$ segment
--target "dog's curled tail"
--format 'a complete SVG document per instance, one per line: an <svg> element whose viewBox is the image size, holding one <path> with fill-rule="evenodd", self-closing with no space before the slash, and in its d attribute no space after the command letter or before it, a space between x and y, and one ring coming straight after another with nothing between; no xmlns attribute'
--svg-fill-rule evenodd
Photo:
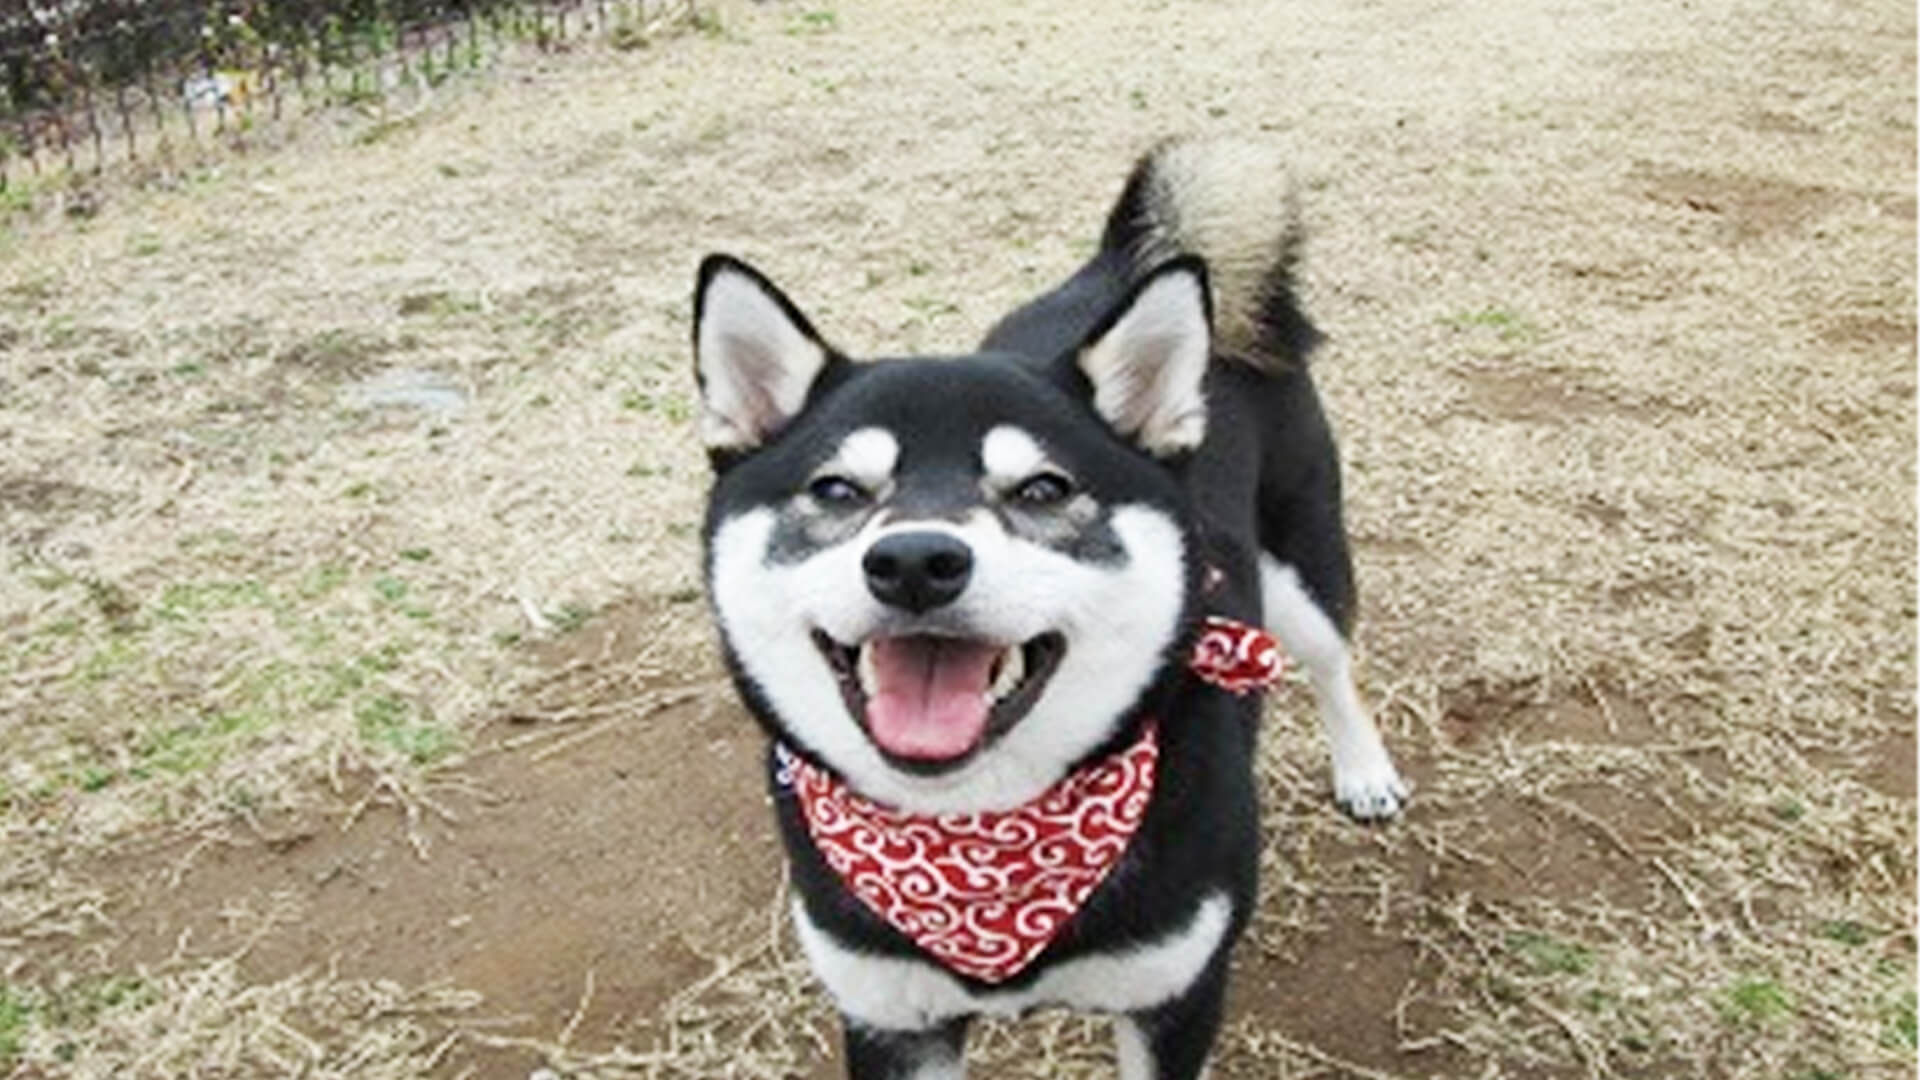
<svg viewBox="0 0 1920 1080"><path fill-rule="evenodd" d="M1126 254L1136 275L1180 254L1199 255L1208 265L1212 296L1215 352L1263 370L1274 371L1302 362L1320 337L1301 312L1293 294L1293 272L1304 239L1294 186L1284 158L1274 148L1251 142L1176 138L1161 143L1139 160L1106 223L1102 247Z"/></svg>

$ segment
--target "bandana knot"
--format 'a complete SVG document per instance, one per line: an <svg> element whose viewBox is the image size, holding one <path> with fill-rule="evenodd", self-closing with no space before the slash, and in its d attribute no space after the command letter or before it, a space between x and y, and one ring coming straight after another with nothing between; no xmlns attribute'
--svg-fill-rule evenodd
<svg viewBox="0 0 1920 1080"><path fill-rule="evenodd" d="M1207 616L1190 654L1189 663L1191 670L1205 681L1240 695L1268 688L1277 682L1284 668L1284 658L1275 640L1264 629L1220 616Z"/></svg>

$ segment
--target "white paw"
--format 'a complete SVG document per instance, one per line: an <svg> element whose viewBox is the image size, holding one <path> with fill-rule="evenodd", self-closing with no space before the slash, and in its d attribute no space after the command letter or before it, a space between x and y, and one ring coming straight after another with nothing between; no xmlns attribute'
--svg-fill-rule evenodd
<svg viewBox="0 0 1920 1080"><path fill-rule="evenodd" d="M1362 821L1376 821L1390 819L1398 814L1410 795L1410 786L1398 774L1390 760L1383 759L1366 767L1335 768L1335 798L1337 803L1349 816Z"/></svg>

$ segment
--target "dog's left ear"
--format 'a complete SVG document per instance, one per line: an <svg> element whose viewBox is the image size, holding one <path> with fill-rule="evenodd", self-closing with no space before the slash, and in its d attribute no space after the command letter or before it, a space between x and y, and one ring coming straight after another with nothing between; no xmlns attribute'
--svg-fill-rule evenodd
<svg viewBox="0 0 1920 1080"><path fill-rule="evenodd" d="M728 455L756 449L800 412L812 387L824 369L837 358L794 304L763 275L745 263L724 254L707 255L699 269L695 297L694 340L696 373L704 407L699 431L709 454Z"/></svg>
<svg viewBox="0 0 1920 1080"><path fill-rule="evenodd" d="M1157 457L1170 457L1199 447L1207 427L1204 385L1211 347L1209 294L1204 261L1185 255L1162 264L1145 277L1103 320L1074 356L1079 369L1092 386L1094 409L1114 430Z"/></svg>

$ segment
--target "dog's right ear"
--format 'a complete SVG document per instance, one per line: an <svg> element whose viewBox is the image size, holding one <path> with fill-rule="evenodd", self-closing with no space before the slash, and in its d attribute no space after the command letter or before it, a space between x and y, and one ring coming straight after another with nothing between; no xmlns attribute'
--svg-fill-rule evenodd
<svg viewBox="0 0 1920 1080"><path fill-rule="evenodd" d="M760 273L743 262L723 254L711 254L700 264L695 295L694 340L696 373L703 402L701 438L710 455L729 455L754 450L800 412L816 379L836 357L793 303Z"/></svg>
<svg viewBox="0 0 1920 1080"><path fill-rule="evenodd" d="M1205 384L1211 351L1211 303L1205 264L1195 256L1180 256L1161 264L1136 285L1132 293L1110 312L1074 357L1080 372L1092 388L1094 408L1114 431L1160 459L1194 451L1204 438L1207 422Z"/></svg>

